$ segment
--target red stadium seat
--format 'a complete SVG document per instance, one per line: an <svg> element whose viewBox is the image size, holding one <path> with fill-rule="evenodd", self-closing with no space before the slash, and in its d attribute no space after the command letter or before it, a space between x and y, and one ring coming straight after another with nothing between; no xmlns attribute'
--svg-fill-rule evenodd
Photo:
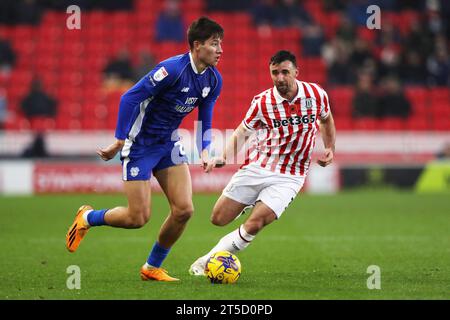
<svg viewBox="0 0 450 320"><path fill-rule="evenodd" d="M34 48L34 43L33 39L23 38L25 39L17 38L13 38L11 42L11 44L12 48L20 54L28 55L33 53Z"/></svg>
<svg viewBox="0 0 450 320"><path fill-rule="evenodd" d="M47 10L43 15L41 22L42 25L48 26L52 26L66 23L67 15L66 13L59 11L55 11Z"/></svg>
<svg viewBox="0 0 450 320"><path fill-rule="evenodd" d="M317 21L324 29L326 39L333 39L340 24L340 17L339 13L331 12L326 14L318 13L316 14L315 18Z"/></svg>
<svg viewBox="0 0 450 320"><path fill-rule="evenodd" d="M375 118L358 118L353 120L353 128L356 130L378 130L380 127L380 120Z"/></svg>
<svg viewBox="0 0 450 320"><path fill-rule="evenodd" d="M334 119L337 130L342 131L352 130L355 122L356 121L348 117L335 117ZM365 128L362 130L366 130Z"/></svg>
<svg viewBox="0 0 450 320"><path fill-rule="evenodd" d="M412 107L413 115L422 115L426 114L429 110L429 103L427 103L427 98L428 94L426 89L422 87L406 87L404 91L406 97L409 101L410 102Z"/></svg>
<svg viewBox="0 0 450 320"><path fill-rule="evenodd" d="M377 34L376 30L371 30L364 26L357 28L357 33L358 37L365 40L370 43L374 41Z"/></svg>
<svg viewBox="0 0 450 320"><path fill-rule="evenodd" d="M30 127L33 131L38 132L44 132L46 131L55 129L56 125L56 122L54 118L44 117L37 117L32 119L31 120L31 125Z"/></svg>
<svg viewBox="0 0 450 320"><path fill-rule="evenodd" d="M59 115L56 117L55 124L55 130L69 130L69 119L65 117Z"/></svg>
<svg viewBox="0 0 450 320"><path fill-rule="evenodd" d="M410 32L412 24L416 21L419 21L420 17L420 13L410 10L405 10L401 12L400 13L398 19L398 24L397 26L403 35L407 35Z"/></svg>
<svg viewBox="0 0 450 320"><path fill-rule="evenodd" d="M135 0L134 5L137 12L142 12L142 11L148 14L150 12L157 12L160 10L163 3L162 1L157 1L139 0Z"/></svg>
<svg viewBox="0 0 450 320"><path fill-rule="evenodd" d="M432 104L431 112L434 118L442 118L442 117L446 118L450 118L450 105L442 104L443 103Z"/></svg>
<svg viewBox="0 0 450 320"><path fill-rule="evenodd" d="M180 3L181 11L184 12L188 12L197 13L204 10L205 6L205 1L201 0L191 0L189 1L183 1Z"/></svg>
<svg viewBox="0 0 450 320"><path fill-rule="evenodd" d="M385 118L387 119L383 119L379 120L380 128L381 130L390 131L398 131L403 130L406 128L406 124L407 120L406 119L390 118Z"/></svg>
<svg viewBox="0 0 450 320"><path fill-rule="evenodd" d="M65 103L70 103L74 102L75 103L80 101L81 99L78 89L73 87L66 86L64 85L65 86L60 86L56 92L56 98Z"/></svg>
<svg viewBox="0 0 450 320"><path fill-rule="evenodd" d="M44 90L46 90L55 89L58 84L59 84L57 74L56 72L41 72L40 75L40 79L42 82Z"/></svg>
<svg viewBox="0 0 450 320"><path fill-rule="evenodd" d="M28 119L21 115L16 114L8 119L7 120L5 124L5 129L8 130L30 130L31 127L30 122Z"/></svg>
<svg viewBox="0 0 450 320"><path fill-rule="evenodd" d="M82 111L82 108L81 103L77 102L73 102L69 103L65 103L59 106L58 115L59 116L66 118L77 118L81 115Z"/></svg>
<svg viewBox="0 0 450 320"><path fill-rule="evenodd" d="M35 32L36 34L36 29L31 26L27 25L16 25L13 29L12 27L12 32L13 38L21 42L25 41L26 40L32 40L34 37Z"/></svg>
<svg viewBox="0 0 450 320"><path fill-rule="evenodd" d="M84 114L81 121L81 125L82 129L89 130L103 130L107 128L107 123L102 119L100 119L96 117L85 115Z"/></svg>
<svg viewBox="0 0 450 320"><path fill-rule="evenodd" d="M7 40L11 40L13 37L13 28L15 28L10 26L4 25L0 25L0 38Z"/></svg>
<svg viewBox="0 0 450 320"><path fill-rule="evenodd" d="M81 41L83 40L76 39L74 40L68 40L63 42L62 45L61 49L64 55L75 55L79 56L83 54L85 50L85 44Z"/></svg>
<svg viewBox="0 0 450 320"><path fill-rule="evenodd" d="M126 12L116 11L118 12L113 12L108 14L108 20L111 21L112 25L115 27L119 27L125 30L129 30L132 28L126 28L128 27L133 23L133 19L129 12L124 11Z"/></svg>
<svg viewBox="0 0 450 320"><path fill-rule="evenodd" d="M13 71L11 75L11 84L15 85L11 85L10 89L13 90L18 87L27 86L30 84L33 77L33 73L29 70L20 70L18 69Z"/></svg>
<svg viewBox="0 0 450 320"><path fill-rule="evenodd" d="M56 125L55 129L60 130L81 130L82 128L81 122L78 118L70 117L65 117L57 115L59 116L56 119Z"/></svg>
<svg viewBox="0 0 450 320"><path fill-rule="evenodd" d="M353 88L346 86L342 86L338 87L335 87L327 90L330 102L329 101L333 114L340 116L346 116L350 117L352 108L352 101L354 93Z"/></svg>
<svg viewBox="0 0 450 320"><path fill-rule="evenodd" d="M236 12L234 13L233 14L233 21L235 22L236 26L243 27L251 27L252 25L252 17L248 13L240 12Z"/></svg>
<svg viewBox="0 0 450 320"><path fill-rule="evenodd" d="M448 117L443 117L439 118L435 118L433 122L433 126L435 130L442 131L446 131L450 132L450 118Z"/></svg>
<svg viewBox="0 0 450 320"><path fill-rule="evenodd" d="M66 85L72 87L80 87L83 82L83 73L76 71L72 72L65 72L60 75L60 81Z"/></svg>
<svg viewBox="0 0 450 320"><path fill-rule="evenodd" d="M431 100L432 105L444 105L449 106L450 104L450 89L446 88L447 87L444 87L440 88L433 88L429 90L429 96Z"/></svg>
<svg viewBox="0 0 450 320"><path fill-rule="evenodd" d="M415 117L411 117L407 120L406 129L410 131L426 131L432 129L430 122L426 116L413 116Z"/></svg>
<svg viewBox="0 0 450 320"><path fill-rule="evenodd" d="M100 90L95 86L87 86L82 89L80 93L83 98L83 102L87 103L91 103L99 101L101 98L101 90Z"/></svg>

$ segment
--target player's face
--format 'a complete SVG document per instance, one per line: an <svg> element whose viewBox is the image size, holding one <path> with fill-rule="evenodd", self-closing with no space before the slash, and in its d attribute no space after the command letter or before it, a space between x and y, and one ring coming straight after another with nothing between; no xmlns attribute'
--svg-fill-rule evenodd
<svg viewBox="0 0 450 320"><path fill-rule="evenodd" d="M222 41L220 38L212 36L203 43L199 43L196 49L198 52L198 57L200 61L209 66L215 66L218 64L220 57L223 52L221 45Z"/></svg>
<svg viewBox="0 0 450 320"><path fill-rule="evenodd" d="M280 94L285 95L289 92L296 89L296 78L298 74L298 70L291 61L286 60L278 64L271 64L270 69L271 77L275 86Z"/></svg>

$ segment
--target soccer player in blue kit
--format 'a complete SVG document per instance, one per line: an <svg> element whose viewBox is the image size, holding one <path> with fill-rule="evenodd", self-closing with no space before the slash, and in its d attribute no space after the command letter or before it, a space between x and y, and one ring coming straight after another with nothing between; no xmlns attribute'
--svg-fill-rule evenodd
<svg viewBox="0 0 450 320"><path fill-rule="evenodd" d="M222 81L221 76L215 67L223 51L221 45L224 32L220 25L206 17L201 17L190 25L187 35L190 48L188 53L172 57L161 62L122 96L120 103L115 137L116 141L109 146L96 152L105 161L112 159L120 150L123 172L124 190L128 200L128 207L117 207L109 209L95 210L87 205L81 206L72 225L66 234L66 247L71 252L76 251L81 241L91 227L105 225L122 228L141 228L149 220L151 193L150 178L152 171L169 202L170 212L162 226L147 261L140 270L142 280L178 281L167 273L161 266L173 245L181 235L193 212L191 179L184 150L176 132L183 118L197 106L199 123L202 127L201 136L197 135L197 144L203 166L207 165L213 107L221 91Z"/></svg>

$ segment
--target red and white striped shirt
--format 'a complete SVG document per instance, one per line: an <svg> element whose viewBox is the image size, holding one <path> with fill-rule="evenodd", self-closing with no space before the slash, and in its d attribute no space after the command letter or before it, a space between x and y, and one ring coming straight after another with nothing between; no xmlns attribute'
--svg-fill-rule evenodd
<svg viewBox="0 0 450 320"><path fill-rule="evenodd" d="M318 128L317 120L327 118L331 112L327 93L319 85L296 80L298 87L298 95L290 102L280 96L275 86L254 97L250 107L243 121L244 126L248 129L256 132L256 139L247 152L245 161L241 168L251 163L255 163L271 171L299 176L305 176L308 170Z"/></svg>

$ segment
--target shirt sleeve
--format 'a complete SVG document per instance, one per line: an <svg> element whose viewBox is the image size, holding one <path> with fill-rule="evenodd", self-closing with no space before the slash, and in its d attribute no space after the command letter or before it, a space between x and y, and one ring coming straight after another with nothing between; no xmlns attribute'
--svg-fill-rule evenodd
<svg viewBox="0 0 450 320"><path fill-rule="evenodd" d="M197 147L199 154L205 149L209 150L211 142L212 115L214 106L220 94L222 87L222 79L221 75L217 72L217 80L218 82L215 88L202 103L199 107L198 114L198 122L196 142L197 142ZM201 125L201 131L199 126Z"/></svg>
<svg viewBox="0 0 450 320"><path fill-rule="evenodd" d="M244 118L243 123L245 128L251 131L253 131L257 129L261 126L261 114L259 106L260 106L260 102L261 98L257 97L252 100L251 105Z"/></svg>
<svg viewBox="0 0 450 320"><path fill-rule="evenodd" d="M328 96L325 90L322 89L323 95L321 110L320 117L322 119L326 119L329 115L331 111L330 107L329 100Z"/></svg>
<svg viewBox="0 0 450 320"><path fill-rule="evenodd" d="M126 139L131 125L132 120L137 113L141 112L140 107L141 103L148 99L157 95L163 90L172 85L176 78L176 69L168 64L158 64L155 68L142 78L131 88L127 92L122 95L119 106L119 110L117 124L115 134L115 138L122 140Z"/></svg>

